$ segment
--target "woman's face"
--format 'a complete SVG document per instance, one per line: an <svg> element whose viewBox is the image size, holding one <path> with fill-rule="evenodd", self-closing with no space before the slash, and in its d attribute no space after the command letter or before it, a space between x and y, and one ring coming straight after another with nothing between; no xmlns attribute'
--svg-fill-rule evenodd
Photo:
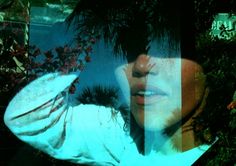
<svg viewBox="0 0 236 166"><path fill-rule="evenodd" d="M195 62L190 60L178 58L161 58L153 57L143 54L139 55L135 61L119 68L116 72L122 90L125 95L126 99L130 106L131 112L138 124L142 127L149 130L162 130L180 121L192 112L200 102L203 96L205 88L205 78L203 74L202 67ZM122 78L122 72L124 73Z"/></svg>

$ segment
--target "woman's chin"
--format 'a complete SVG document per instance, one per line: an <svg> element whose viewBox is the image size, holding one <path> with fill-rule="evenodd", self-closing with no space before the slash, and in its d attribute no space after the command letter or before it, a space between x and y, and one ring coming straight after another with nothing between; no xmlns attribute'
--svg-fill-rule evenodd
<svg viewBox="0 0 236 166"><path fill-rule="evenodd" d="M135 119L138 125L145 130L150 131L164 131L168 128L172 126L178 122L181 118L181 113L179 109L175 109L171 111L166 111L168 110L161 112L157 111L153 111L141 109L135 109L137 110L132 112Z"/></svg>
<svg viewBox="0 0 236 166"><path fill-rule="evenodd" d="M147 121L147 119L143 120L143 119L138 120L140 119L136 119L137 124L146 131L164 131L166 127L164 126L166 126L163 120L159 119L160 120L151 120L150 117Z"/></svg>

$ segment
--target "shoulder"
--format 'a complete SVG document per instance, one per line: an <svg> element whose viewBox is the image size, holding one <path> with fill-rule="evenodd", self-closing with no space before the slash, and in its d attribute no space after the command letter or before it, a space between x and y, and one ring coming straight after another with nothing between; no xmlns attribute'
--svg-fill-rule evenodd
<svg viewBox="0 0 236 166"><path fill-rule="evenodd" d="M119 111L112 108L107 107L88 104L84 105L82 104L75 107L71 107L70 114L67 118L67 127L69 127L67 131L67 139L68 137L67 143L69 144L73 141L73 146L80 147L84 153L91 155L94 159L102 161L106 158L107 159L113 161L111 162L116 162L120 157L123 153L125 149L131 142L130 137L126 133L123 128L124 128L124 122L122 117ZM70 146L63 146L67 148ZM114 115L114 110L116 112ZM79 144L79 146L75 146Z"/></svg>
<svg viewBox="0 0 236 166"><path fill-rule="evenodd" d="M123 129L124 121L119 110L117 110L111 107L100 106L92 104L88 104L84 105L85 104L81 104L72 108L73 116L72 118L75 120L78 119L80 119L85 122L84 123L83 125L89 125L86 127L103 127L107 128L118 127L122 127Z"/></svg>

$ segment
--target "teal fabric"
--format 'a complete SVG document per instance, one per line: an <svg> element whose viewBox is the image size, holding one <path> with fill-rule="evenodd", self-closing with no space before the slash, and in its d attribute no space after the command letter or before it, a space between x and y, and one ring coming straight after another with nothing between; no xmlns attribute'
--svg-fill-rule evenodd
<svg viewBox="0 0 236 166"><path fill-rule="evenodd" d="M179 166L189 166L199 158L210 146L204 145L182 153L179 152L171 155L166 155L160 152L152 151L149 155L143 156L138 151L135 143L128 133L124 131L124 120L119 112L115 114L117 111L112 108L93 105L79 105L74 107L67 105L67 94L65 93L70 85L78 76L75 75L48 74L34 81L28 85L16 95L9 105L4 116L5 123L16 136L23 141L57 159L67 160L74 163L79 163L98 166L144 166L163 165L168 166L172 165Z"/></svg>

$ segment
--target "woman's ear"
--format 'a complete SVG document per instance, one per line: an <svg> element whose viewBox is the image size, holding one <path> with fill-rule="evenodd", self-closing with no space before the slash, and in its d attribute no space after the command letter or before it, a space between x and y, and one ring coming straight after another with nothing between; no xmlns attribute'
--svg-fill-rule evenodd
<svg viewBox="0 0 236 166"><path fill-rule="evenodd" d="M204 109L206 105L208 96L210 91L209 87L206 87L203 94L202 100L200 102L199 106L196 110L193 116L193 117L197 117Z"/></svg>

